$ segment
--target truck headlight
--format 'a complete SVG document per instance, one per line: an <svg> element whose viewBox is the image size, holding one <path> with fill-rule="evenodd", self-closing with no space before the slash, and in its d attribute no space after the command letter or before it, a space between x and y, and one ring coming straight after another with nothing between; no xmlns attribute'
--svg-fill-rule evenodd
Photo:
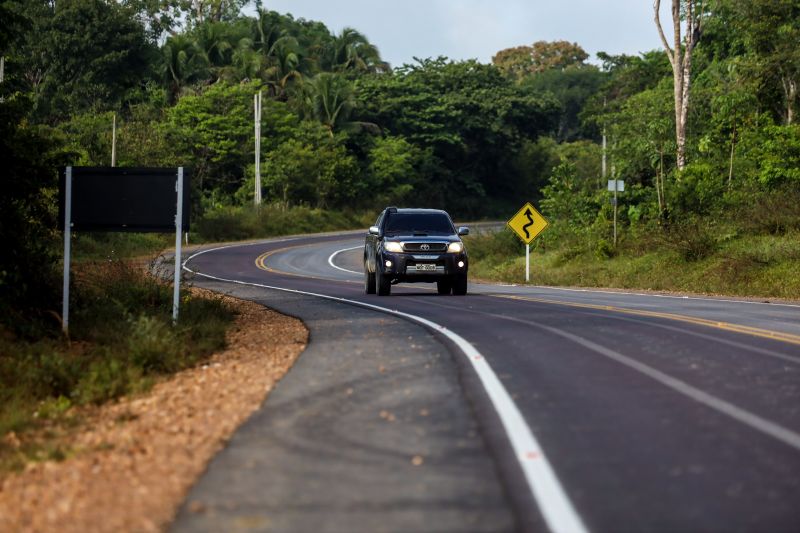
<svg viewBox="0 0 800 533"><path fill-rule="evenodd" d="M389 241L384 243L384 249L385 251L390 252L399 253L403 251L403 249L401 243L392 241Z"/></svg>
<svg viewBox="0 0 800 533"><path fill-rule="evenodd" d="M453 242L449 244L448 249L448 253L461 253L463 250L463 243L461 242Z"/></svg>

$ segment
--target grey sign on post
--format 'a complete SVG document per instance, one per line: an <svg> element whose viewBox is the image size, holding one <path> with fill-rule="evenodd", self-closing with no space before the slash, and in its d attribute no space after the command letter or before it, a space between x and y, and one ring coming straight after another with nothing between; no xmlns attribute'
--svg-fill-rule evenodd
<svg viewBox="0 0 800 533"><path fill-rule="evenodd" d="M613 192L622 192L625 190L624 185L624 180L608 180L608 191Z"/></svg>
<svg viewBox="0 0 800 533"><path fill-rule="evenodd" d="M71 230L77 231L124 232L173 232L176 228L176 186L178 175L178 168L75 167L71 167L72 179ZM183 188L183 199L182 230L189 231L189 188L187 182ZM61 209L65 208L66 170L61 176ZM63 225L64 216L58 218ZM187 180L187 172L183 180Z"/></svg>

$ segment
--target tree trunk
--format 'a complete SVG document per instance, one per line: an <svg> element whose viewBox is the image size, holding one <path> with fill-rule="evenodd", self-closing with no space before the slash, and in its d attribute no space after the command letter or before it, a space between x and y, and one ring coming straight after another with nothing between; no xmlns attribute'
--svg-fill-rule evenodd
<svg viewBox="0 0 800 533"><path fill-rule="evenodd" d="M684 170L686 163L686 128L688 120L689 102L689 93L691 77L692 53L700 37L701 29L702 1L700 10L695 11L695 0L672 0L673 38L672 48L667 40L660 22L660 10L661 0L654 0L654 18L657 29L673 70L675 115L676 145L676 157L678 170ZM685 4L685 12L686 32L682 39L681 24L681 3Z"/></svg>
<svg viewBox="0 0 800 533"><path fill-rule="evenodd" d="M783 90L786 101L786 125L792 125L793 121L794 109L793 110L794 103L797 97L797 82L793 79L787 76L783 76L781 81L782 81Z"/></svg>

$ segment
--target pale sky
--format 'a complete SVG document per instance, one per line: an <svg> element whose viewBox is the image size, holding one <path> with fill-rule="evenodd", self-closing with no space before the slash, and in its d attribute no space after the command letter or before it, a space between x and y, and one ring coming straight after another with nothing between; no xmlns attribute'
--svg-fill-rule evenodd
<svg viewBox="0 0 800 533"><path fill-rule="evenodd" d="M414 56L422 58L444 55L452 59L476 59L487 64L496 52L505 48L529 44L539 40L565 40L578 43L593 57L599 50L614 54L624 53L633 55L662 47L653 20L653 0L401 0L262 0L265 8L307 19L321 21L336 34L344 27L352 27L366 35L379 49L383 58L394 67L411 61ZM662 23L668 32L670 1L662 1Z"/></svg>

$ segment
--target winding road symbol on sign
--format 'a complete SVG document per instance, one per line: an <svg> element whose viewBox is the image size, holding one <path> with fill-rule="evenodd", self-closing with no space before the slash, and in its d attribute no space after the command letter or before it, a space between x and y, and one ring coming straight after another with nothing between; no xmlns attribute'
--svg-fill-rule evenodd
<svg viewBox="0 0 800 533"><path fill-rule="evenodd" d="M531 209L527 209L524 214L528 218L529 222L522 227L523 230L526 238L530 238L529 235L528 227L533 225L534 223L534 219L532 218L532 214L530 210Z"/></svg>
<svg viewBox="0 0 800 533"><path fill-rule="evenodd" d="M530 203L526 203L507 224L519 237L524 243L529 244L549 225L547 221Z"/></svg>

